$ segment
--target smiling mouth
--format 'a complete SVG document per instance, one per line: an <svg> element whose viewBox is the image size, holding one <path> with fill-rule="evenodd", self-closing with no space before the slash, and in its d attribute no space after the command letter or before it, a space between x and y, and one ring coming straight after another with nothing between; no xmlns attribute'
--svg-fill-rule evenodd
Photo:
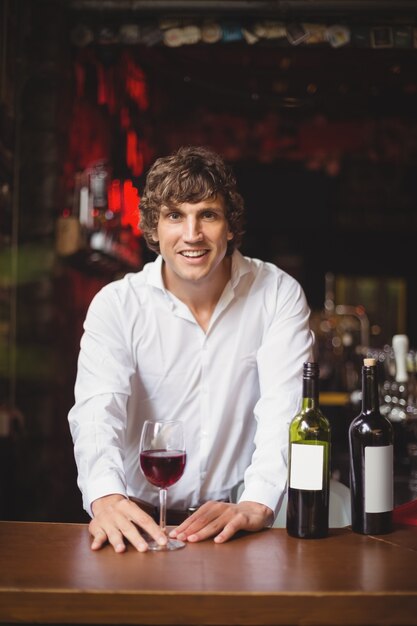
<svg viewBox="0 0 417 626"><path fill-rule="evenodd" d="M208 250L185 250L180 252L181 255L187 258L199 258L205 256L208 252Z"/></svg>

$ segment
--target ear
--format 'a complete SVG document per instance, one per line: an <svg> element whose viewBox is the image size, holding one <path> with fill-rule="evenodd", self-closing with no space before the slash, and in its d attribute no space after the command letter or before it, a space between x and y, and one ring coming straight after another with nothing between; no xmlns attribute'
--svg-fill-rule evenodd
<svg viewBox="0 0 417 626"><path fill-rule="evenodd" d="M234 238L234 234L229 230L227 233L227 240L230 241Z"/></svg>
<svg viewBox="0 0 417 626"><path fill-rule="evenodd" d="M159 238L157 233L157 229L154 229L152 232L151 237L154 242L159 242Z"/></svg>

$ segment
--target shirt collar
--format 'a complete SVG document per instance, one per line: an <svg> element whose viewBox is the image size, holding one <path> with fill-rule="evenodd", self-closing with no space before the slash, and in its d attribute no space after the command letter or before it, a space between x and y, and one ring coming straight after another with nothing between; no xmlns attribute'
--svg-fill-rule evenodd
<svg viewBox="0 0 417 626"><path fill-rule="evenodd" d="M250 261L237 250L235 250L232 256L231 277L230 284L232 289L234 290L243 276L251 271L251 266ZM148 272L147 283L152 286L160 289L166 291L162 275L162 267L163 259L161 255L159 255L154 262L149 264L149 270Z"/></svg>
<svg viewBox="0 0 417 626"><path fill-rule="evenodd" d="M152 286L160 289L166 291L162 275L162 267L163 259L161 255L158 255L155 261L148 264L148 270L147 283Z"/></svg>
<svg viewBox="0 0 417 626"><path fill-rule="evenodd" d="M231 281L230 281L232 289L236 288L242 277L251 271L251 264L248 258L243 256L238 250L235 250L232 256Z"/></svg>

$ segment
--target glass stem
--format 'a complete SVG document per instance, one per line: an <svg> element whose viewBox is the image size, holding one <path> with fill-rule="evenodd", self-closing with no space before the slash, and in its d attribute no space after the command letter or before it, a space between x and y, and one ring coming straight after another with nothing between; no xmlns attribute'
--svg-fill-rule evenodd
<svg viewBox="0 0 417 626"><path fill-rule="evenodd" d="M167 494L167 490L162 488L159 490L160 512L160 528L165 534L166 532L166 510Z"/></svg>

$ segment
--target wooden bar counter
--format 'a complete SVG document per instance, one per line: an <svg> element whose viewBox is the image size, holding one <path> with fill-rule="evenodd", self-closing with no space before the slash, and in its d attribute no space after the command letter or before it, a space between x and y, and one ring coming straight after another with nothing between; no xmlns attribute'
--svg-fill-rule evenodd
<svg viewBox="0 0 417 626"><path fill-rule="evenodd" d="M97 552L91 551L88 527L82 524L0 522L0 623L191 625L336 625L417 625L417 527L399 527L390 535L370 537L353 534L349 528L332 530L328 538L321 540L299 540L289 537L285 530L273 529L254 534L244 534L223 545L208 541L171 553L139 553L130 547L124 554L117 554L108 546Z"/></svg>

